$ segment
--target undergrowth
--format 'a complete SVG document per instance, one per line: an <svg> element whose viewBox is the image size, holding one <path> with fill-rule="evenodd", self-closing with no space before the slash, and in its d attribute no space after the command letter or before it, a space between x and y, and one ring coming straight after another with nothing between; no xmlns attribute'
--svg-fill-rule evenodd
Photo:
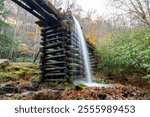
<svg viewBox="0 0 150 117"><path fill-rule="evenodd" d="M104 39L103 40L97 48L97 52L98 52L100 57L99 68L100 71L116 74L125 74L123 73L136 74L134 73L140 74L149 80L150 80L150 29L140 29L136 30L124 31L119 31L115 32L108 36Z"/></svg>

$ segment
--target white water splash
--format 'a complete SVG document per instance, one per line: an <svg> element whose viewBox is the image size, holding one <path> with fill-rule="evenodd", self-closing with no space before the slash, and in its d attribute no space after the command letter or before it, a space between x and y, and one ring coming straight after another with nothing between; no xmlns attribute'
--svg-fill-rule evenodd
<svg viewBox="0 0 150 117"><path fill-rule="evenodd" d="M85 41L84 35L83 35L81 27L77 19L73 16L73 19L75 23L75 28L77 35L78 33L79 41L81 42L81 46L83 57L85 69L86 73L85 71L87 82L88 83L92 83L92 71L90 62L90 58L89 57L87 45Z"/></svg>

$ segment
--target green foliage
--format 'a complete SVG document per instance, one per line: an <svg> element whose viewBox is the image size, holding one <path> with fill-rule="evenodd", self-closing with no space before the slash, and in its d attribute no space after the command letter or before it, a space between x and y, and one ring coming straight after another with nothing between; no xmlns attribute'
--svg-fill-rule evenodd
<svg viewBox="0 0 150 117"><path fill-rule="evenodd" d="M2 11L4 6L4 1L6 0L0 0L0 11Z"/></svg>
<svg viewBox="0 0 150 117"><path fill-rule="evenodd" d="M11 48L17 49L18 42L17 39L12 38L13 36L11 32L10 33L10 28L11 28L9 24L8 24L4 21L5 19L6 14L3 9L4 5L4 0L0 0L0 56L3 58L7 58L9 55Z"/></svg>
<svg viewBox="0 0 150 117"><path fill-rule="evenodd" d="M111 37L110 36L105 39L98 48L97 50L99 53L101 57L100 60L99 69L105 71L112 73L119 74L121 74L125 72L131 73L135 72L140 73L144 75L146 75L150 74L150 30L148 29L143 29L139 30L132 30L127 32L123 31L120 31L113 33Z"/></svg>
<svg viewBox="0 0 150 117"><path fill-rule="evenodd" d="M0 43L1 53L0 53L3 58L7 58L9 55L9 51L10 53L11 48L17 49L18 45L18 43L17 39L13 39L12 37L13 37L10 32L6 33L8 32L5 33L4 31L4 33L0 35Z"/></svg>

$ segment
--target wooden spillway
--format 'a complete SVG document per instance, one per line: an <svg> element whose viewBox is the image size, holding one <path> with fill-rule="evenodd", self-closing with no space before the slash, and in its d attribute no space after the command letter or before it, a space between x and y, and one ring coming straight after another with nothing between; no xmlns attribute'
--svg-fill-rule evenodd
<svg viewBox="0 0 150 117"><path fill-rule="evenodd" d="M64 13L60 13L60 11L55 8L51 3L46 0L11 0L35 16L40 20L36 22L41 28L41 39L40 46L41 44L40 51L40 61L41 77L40 82L46 82L51 81L49 82L56 81L67 81L77 79L81 79L85 77L85 68L82 54L81 49L81 44L79 39L74 28L74 23L73 18L70 12ZM94 72L96 70L97 58L94 51L94 47L88 42L90 41L86 41L90 58L91 65Z"/></svg>

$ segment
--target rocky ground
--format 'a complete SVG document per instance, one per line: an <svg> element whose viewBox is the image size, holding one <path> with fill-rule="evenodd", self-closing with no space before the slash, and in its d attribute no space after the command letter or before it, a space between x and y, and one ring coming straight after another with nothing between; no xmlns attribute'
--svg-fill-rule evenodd
<svg viewBox="0 0 150 117"><path fill-rule="evenodd" d="M115 84L115 86L113 87L108 88L100 87L102 88L95 87L91 88L83 86L75 86L71 84L65 83L57 83L53 84L45 83L41 84L38 89L31 90L31 86L37 87L36 81L38 81L40 72L38 66L38 65L30 63L12 63L8 65L7 66L0 69L0 99L3 100L138 100L146 100L150 99L150 85L145 79L137 78L137 79L127 75L128 76L120 77L116 77L115 75L105 74L101 73L97 74L95 80L100 83L106 83Z"/></svg>

